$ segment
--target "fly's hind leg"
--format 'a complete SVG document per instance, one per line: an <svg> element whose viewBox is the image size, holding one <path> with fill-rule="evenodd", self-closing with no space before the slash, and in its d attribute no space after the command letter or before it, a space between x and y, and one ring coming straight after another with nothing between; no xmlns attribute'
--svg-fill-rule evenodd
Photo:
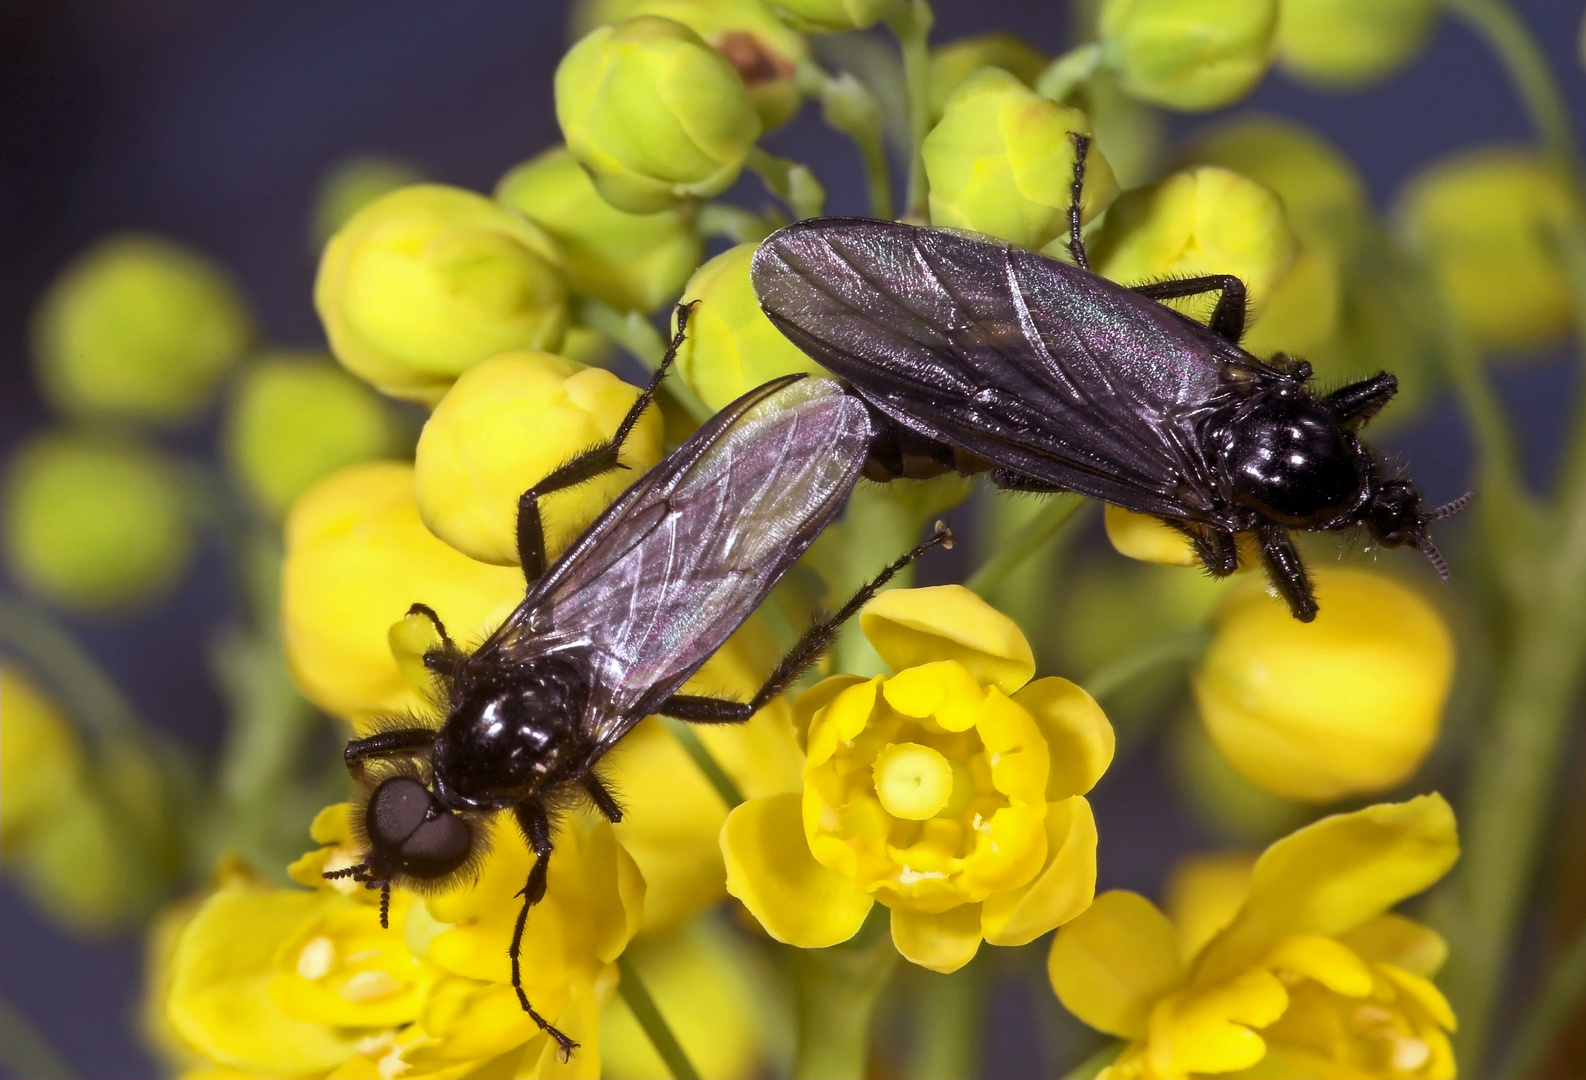
<svg viewBox="0 0 1586 1080"><path fill-rule="evenodd" d="M559 1059L565 1063L580 1045L544 1019L531 1005L523 988L520 967L521 946L529 909L543 898L546 888L548 860L554 848L550 820L544 807L536 803L521 803L514 808L514 813L536 859L522 892L523 903L516 921L509 951L512 985L521 1007L538 1026L557 1042Z"/></svg>
<svg viewBox="0 0 1586 1080"><path fill-rule="evenodd" d="M622 446L645 410L651 403L686 336L686 326L694 304L679 304L676 309L677 329L667 350L651 379L629 410L611 437L581 452L554 470L522 494L519 499L516 536L520 563L528 582L532 583L543 574L546 563L544 532L539 500L546 495L575 486L614 470L628 468L618 460Z"/></svg>
<svg viewBox="0 0 1586 1080"><path fill-rule="evenodd" d="M1236 538L1233 533L1218 529L1187 527L1179 522L1164 518L1160 520L1185 532L1192 541L1197 556L1206 570L1213 576L1219 578L1230 576L1238 569L1238 554Z"/></svg>
<svg viewBox="0 0 1586 1080"><path fill-rule="evenodd" d="M852 617L895 575L933 547L952 547L952 535L945 525L938 522L933 536L892 563L853 595L835 615L811 624L748 703L704 696L673 695L657 710L668 717L699 723L740 723L746 721L785 690L831 643L843 623Z"/></svg>
<svg viewBox="0 0 1586 1080"><path fill-rule="evenodd" d="M1069 137L1075 148L1075 158L1071 182L1070 201L1068 212L1069 226L1068 248L1075 264L1084 270L1090 270L1088 256L1081 233L1083 184L1088 151L1091 140L1090 136L1071 131Z"/></svg>
<svg viewBox="0 0 1586 1080"><path fill-rule="evenodd" d="M1312 622L1319 610L1311 583L1288 530L1280 524L1263 522L1256 531L1261 550L1271 581L1286 601L1294 617L1302 622Z"/></svg>
<svg viewBox="0 0 1586 1080"><path fill-rule="evenodd" d="M1247 317L1247 288L1242 279L1230 274L1218 274L1156 282L1131 287L1131 291L1157 301L1190 297L1216 291L1219 295L1208 323L1208 328L1229 342L1237 345L1242 338Z"/></svg>

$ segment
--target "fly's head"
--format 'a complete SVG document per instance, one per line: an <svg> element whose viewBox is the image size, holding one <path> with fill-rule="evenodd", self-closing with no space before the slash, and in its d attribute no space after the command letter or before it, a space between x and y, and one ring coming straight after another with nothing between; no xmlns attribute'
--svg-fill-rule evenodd
<svg viewBox="0 0 1586 1080"><path fill-rule="evenodd" d="M1363 521L1377 541L1386 547L1411 546L1427 555L1445 583L1449 580L1449 573L1445 562L1430 536L1430 525L1461 510L1475 497L1473 492L1429 511L1423 510L1421 495L1415 484L1408 480L1389 480L1378 485L1364 511Z"/></svg>
<svg viewBox="0 0 1586 1080"><path fill-rule="evenodd" d="M1291 528L1324 528L1353 514L1364 500L1368 472L1359 442L1297 381L1255 394L1235 414L1222 433L1219 459L1238 504Z"/></svg>

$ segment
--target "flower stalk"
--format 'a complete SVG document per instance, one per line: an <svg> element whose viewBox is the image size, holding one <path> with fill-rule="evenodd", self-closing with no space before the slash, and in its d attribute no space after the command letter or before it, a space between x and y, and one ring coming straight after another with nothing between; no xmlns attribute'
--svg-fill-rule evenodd
<svg viewBox="0 0 1586 1080"><path fill-rule="evenodd" d="M922 223L928 220L928 190L921 147L931 128L929 70L929 37L934 21L934 14L927 0L908 0L888 21L899 41L903 61L910 133L910 157L904 219Z"/></svg>
<svg viewBox="0 0 1586 1080"><path fill-rule="evenodd" d="M888 933L888 909L876 904L856 935L846 943L822 949L798 949L793 954L797 1007L797 1049L793 1072L794 1080L857 1080L867 1074L870 1021L879 994L893 971L899 958Z"/></svg>
<svg viewBox="0 0 1586 1080"><path fill-rule="evenodd" d="M623 953L616 961L621 977L619 990L625 1002L664 1062L674 1080L698 1080L699 1074L645 987L636 968L627 955Z"/></svg>

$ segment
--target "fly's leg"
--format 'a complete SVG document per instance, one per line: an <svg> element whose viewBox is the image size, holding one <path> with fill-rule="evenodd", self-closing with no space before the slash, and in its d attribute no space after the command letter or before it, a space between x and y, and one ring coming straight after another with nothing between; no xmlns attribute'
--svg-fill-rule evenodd
<svg viewBox="0 0 1586 1080"><path fill-rule="evenodd" d="M1257 527L1258 541L1271 581L1288 604L1294 617L1302 622L1312 622L1319 610L1307 574L1287 528L1275 523L1264 522Z"/></svg>
<svg viewBox="0 0 1586 1080"><path fill-rule="evenodd" d="M516 921L509 951L512 984L521 1007L538 1026L558 1043L560 1061L567 1062L579 1044L549 1023L532 1007L522 986L520 963L521 945L529 909L543 898L546 888L548 861L554 847L549 818L544 807L536 803L520 803L514 809L514 813L536 859L522 891L523 903Z"/></svg>
<svg viewBox="0 0 1586 1080"><path fill-rule="evenodd" d="M1244 332L1247 315L1247 290L1244 282L1234 275L1220 274L1156 282L1131 287L1131 291L1157 301L1181 298L1216 292L1220 294L1208 323L1209 329L1233 344L1238 344Z"/></svg>
<svg viewBox="0 0 1586 1080"><path fill-rule="evenodd" d="M603 781L593 773L587 773L583 779L582 783L585 790L600 812L606 819L614 824L622 820L623 814L621 806L611 791Z"/></svg>
<svg viewBox="0 0 1586 1080"><path fill-rule="evenodd" d="M1090 270L1088 256L1081 233L1083 184L1088 150L1091 141L1090 136L1071 131L1069 137L1075 148L1075 158L1071 184L1071 197L1068 211L1069 227L1068 248L1075 264L1084 270Z"/></svg>
<svg viewBox="0 0 1586 1080"><path fill-rule="evenodd" d="M436 735L434 729L422 728L407 728L382 732L363 738L350 740L344 751L344 760L350 770L369 760L405 757L427 752L433 747Z"/></svg>
<svg viewBox="0 0 1586 1080"><path fill-rule="evenodd" d="M992 483L999 489L1016 492L1051 494L1066 492L1068 489L1004 468L994 468L991 474Z"/></svg>
<svg viewBox="0 0 1586 1080"><path fill-rule="evenodd" d="M1194 545L1196 553L1206 570L1215 577L1222 578L1232 575L1238 568L1238 554L1236 538L1233 533L1215 529L1188 529L1188 533ZM1169 519L1159 519L1177 527L1183 527Z"/></svg>
<svg viewBox="0 0 1586 1080"><path fill-rule="evenodd" d="M1326 402L1340 420L1357 428L1367 422L1379 412L1398 391L1397 377L1385 372L1370 378L1347 385L1327 395Z"/></svg>
<svg viewBox="0 0 1586 1080"><path fill-rule="evenodd" d="M828 647L843 623L852 617L895 575L933 547L952 547L952 536L945 524L938 522L932 537L892 563L853 595L835 615L811 625L789 651L750 701L746 703L704 696L672 695L657 711L674 718L699 723L738 723L746 721L785 690Z"/></svg>
<svg viewBox="0 0 1586 1080"><path fill-rule="evenodd" d="M544 533L539 501L544 496L585 482L611 471L629 468L618 460L621 448L642 414L651 402L685 338L686 327L693 304L679 304L676 310L677 330L654 375L634 403L611 438L584 450L554 470L520 496L518 507L517 534L518 553L526 579L531 584L543 574L546 564Z"/></svg>

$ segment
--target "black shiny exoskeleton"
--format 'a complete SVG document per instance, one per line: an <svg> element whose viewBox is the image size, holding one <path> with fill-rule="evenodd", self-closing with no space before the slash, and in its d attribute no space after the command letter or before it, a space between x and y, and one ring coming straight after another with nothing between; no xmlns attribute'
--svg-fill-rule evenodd
<svg viewBox="0 0 1586 1080"><path fill-rule="evenodd" d="M868 408L831 380L790 375L752 391L721 411L619 497L553 564L546 566L538 499L618 467L618 450L659 384L659 372L610 440L579 455L524 493L519 503L518 546L529 588L521 606L476 649L467 653L450 638L433 610L416 603L411 612L431 619L442 643L423 657L444 691L445 718L438 729L406 723L348 743L345 758L367 799L354 818L364 852L360 864L327 873L382 889L382 925L393 883L421 889L443 887L468 872L482 854L476 823L485 815L510 810L535 855L509 950L513 984L523 1008L569 1054L577 1045L533 1010L520 984L519 957L528 911L545 893L556 811L583 797L614 823L622 817L621 805L595 770L598 761L642 718L655 712L702 723L742 723L787 687L828 645L836 629L900 568L932 546L951 542L945 529L892 565L833 616L810 627L749 702L679 694L678 690L748 617L841 507L861 472L873 434Z"/></svg>
<svg viewBox="0 0 1586 1080"><path fill-rule="evenodd" d="M1080 232L1079 203L1087 138L1075 136L1077 162L1069 218L1073 265L971 234L858 218L809 219L788 226L763 241L752 262L753 283L764 312L803 351L839 376L883 417L874 455L866 473L875 479L991 469L994 484L1013 490L1076 492L1156 517L1188 534L1208 571L1224 576L1237 569L1236 532L1254 533L1272 580L1300 621L1313 620L1318 605L1289 532L1365 526L1383 546L1411 545L1428 555L1445 581L1448 571L1429 534L1430 524L1464 507L1470 495L1428 512L1413 481L1387 475L1356 433L1396 393L1397 381L1387 372L1323 395L1312 389L1310 364L1277 356L1266 362L1239 348L1245 322L1245 285L1230 275L1165 281L1128 288L1090 272ZM1220 294L1207 326L1184 316L1158 301L1214 292Z"/></svg>

